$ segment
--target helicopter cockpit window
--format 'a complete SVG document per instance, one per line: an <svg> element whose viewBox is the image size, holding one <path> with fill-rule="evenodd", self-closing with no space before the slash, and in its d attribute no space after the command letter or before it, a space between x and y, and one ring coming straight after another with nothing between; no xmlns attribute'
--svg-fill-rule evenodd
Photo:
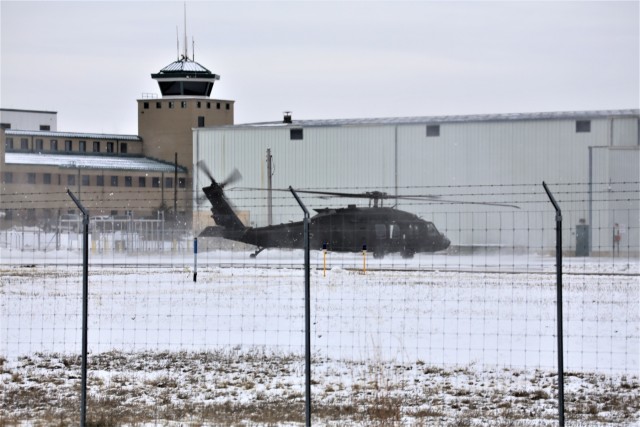
<svg viewBox="0 0 640 427"><path fill-rule="evenodd" d="M387 237L386 234L386 226L383 224L375 224L375 228L376 236L378 239L383 239Z"/></svg>
<svg viewBox="0 0 640 427"><path fill-rule="evenodd" d="M427 233L430 235L439 235L439 233L435 226L431 223L429 223L425 226L427 226Z"/></svg>

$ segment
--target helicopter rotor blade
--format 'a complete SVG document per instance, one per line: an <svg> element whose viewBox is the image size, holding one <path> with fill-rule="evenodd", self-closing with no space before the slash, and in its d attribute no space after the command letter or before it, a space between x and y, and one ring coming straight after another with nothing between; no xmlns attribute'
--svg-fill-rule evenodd
<svg viewBox="0 0 640 427"><path fill-rule="evenodd" d="M213 182L215 182L215 180L213 177L213 176L208 167L204 161L201 160L196 163L197 167Z"/></svg>
<svg viewBox="0 0 640 427"><path fill-rule="evenodd" d="M337 192L313 190L296 190L297 193L312 194L322 198L334 197L357 198L362 198L372 200L401 200L414 201L429 202L447 204L460 204L481 205L512 208L517 209L521 208L516 205L504 203L494 202L466 201L459 200L445 199L438 195L397 195L389 194L385 192L375 191L360 193L355 193ZM240 188L244 190L267 191L263 188ZM290 191L285 189L272 189L272 191Z"/></svg>
<svg viewBox="0 0 640 427"><path fill-rule="evenodd" d="M232 184L240 180L241 180L242 176L238 169L234 169L231 173L226 179L226 180L219 185L223 188L227 185Z"/></svg>

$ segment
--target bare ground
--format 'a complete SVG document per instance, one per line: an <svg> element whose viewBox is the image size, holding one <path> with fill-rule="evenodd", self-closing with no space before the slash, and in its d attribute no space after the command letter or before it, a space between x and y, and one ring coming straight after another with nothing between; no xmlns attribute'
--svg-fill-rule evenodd
<svg viewBox="0 0 640 427"><path fill-rule="evenodd" d="M87 426L151 425L302 425L305 419L304 360L301 356L268 353L258 350L229 349L224 351L190 352L103 353L90 355L88 369ZM312 368L312 418L315 425L422 426L549 426L558 424L557 378L555 373L539 370L518 371L510 369L478 370L474 366L442 368L420 362L411 364L350 362L314 358ZM0 411L0 425L66 426L78 424L80 407L80 358L73 356L54 354L38 354L13 361L0 360L2 407ZM565 406L567 425L582 426L637 425L640 418L640 388L638 376L569 372L565 378Z"/></svg>

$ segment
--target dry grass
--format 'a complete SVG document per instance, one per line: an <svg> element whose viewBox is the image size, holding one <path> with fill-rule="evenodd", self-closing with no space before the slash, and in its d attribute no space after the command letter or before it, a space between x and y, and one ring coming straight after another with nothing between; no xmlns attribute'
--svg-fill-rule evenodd
<svg viewBox="0 0 640 427"><path fill-rule="evenodd" d="M140 425L146 423L164 426L176 421L183 425L298 425L304 422L304 361L296 356L233 349L226 351L190 353L183 352L129 353L112 352L92 355L89 361L87 426ZM513 372L506 370L479 372L470 368L445 369L429 366L421 362L413 365L349 363L315 359L312 410L314 423L326 425L413 426L470 426L487 425L505 427L556 425L557 404L553 386L555 377L546 372ZM0 413L0 427L27 424L35 426L76 426L79 419L79 358L55 354L40 354L10 362L0 358L0 377L2 381L2 409ZM572 392L565 395L566 418L580 425L624 425L638 420L640 413L640 388L637 376L608 376L569 372L568 379L573 382Z"/></svg>

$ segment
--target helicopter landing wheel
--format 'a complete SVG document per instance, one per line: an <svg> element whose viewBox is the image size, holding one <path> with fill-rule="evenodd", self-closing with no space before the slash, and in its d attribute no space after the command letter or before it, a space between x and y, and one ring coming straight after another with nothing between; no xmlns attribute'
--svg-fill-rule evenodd
<svg viewBox="0 0 640 427"><path fill-rule="evenodd" d="M257 255L265 249L266 248L260 248L258 249L254 252L255 253L250 254L250 258L256 258Z"/></svg>
<svg viewBox="0 0 640 427"><path fill-rule="evenodd" d="M401 251L401 255L403 259L411 259L414 257L415 253L415 252L413 249L409 248L405 248Z"/></svg>

